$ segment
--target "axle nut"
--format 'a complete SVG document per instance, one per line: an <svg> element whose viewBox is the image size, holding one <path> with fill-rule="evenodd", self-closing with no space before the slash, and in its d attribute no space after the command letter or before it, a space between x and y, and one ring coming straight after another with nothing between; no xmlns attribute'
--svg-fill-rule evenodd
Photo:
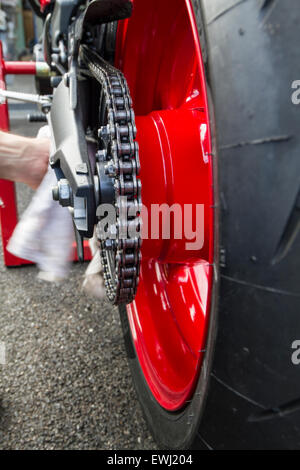
<svg viewBox="0 0 300 470"><path fill-rule="evenodd" d="M59 200L60 204L64 207L68 207L72 205L72 193L68 180L64 179L60 179L58 183L59 196Z"/></svg>

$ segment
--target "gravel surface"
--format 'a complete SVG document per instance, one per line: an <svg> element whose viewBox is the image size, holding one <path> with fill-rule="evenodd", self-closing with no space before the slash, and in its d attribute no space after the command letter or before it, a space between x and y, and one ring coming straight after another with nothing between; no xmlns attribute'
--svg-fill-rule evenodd
<svg viewBox="0 0 300 470"><path fill-rule="evenodd" d="M37 270L34 266L6 269L0 261L0 340L6 344L6 366L0 366L0 449L152 449L156 448L145 423L133 388L126 358L117 310L105 303L88 298L81 290L82 277L86 266L73 263L68 281L58 286L36 281ZM12 129L24 134L37 131L18 118L12 122ZM18 188L20 202L28 201L30 193L21 184Z"/></svg>

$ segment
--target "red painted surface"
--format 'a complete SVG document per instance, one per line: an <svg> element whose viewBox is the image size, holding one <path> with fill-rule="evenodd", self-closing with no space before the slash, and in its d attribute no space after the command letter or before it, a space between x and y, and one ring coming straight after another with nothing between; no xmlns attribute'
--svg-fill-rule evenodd
<svg viewBox="0 0 300 470"><path fill-rule="evenodd" d="M45 7L50 4L52 0L40 0L41 10L42 11L44 11Z"/></svg>
<svg viewBox="0 0 300 470"><path fill-rule="evenodd" d="M201 365L205 346L213 275L214 244L213 231L214 226L212 157L210 127L205 76L197 29L192 8L189 0L134 0L133 16L128 20L119 23L117 38L116 66L122 69L127 79L133 100L136 117L141 164L142 200L149 210L152 203L161 204L204 204L204 246L198 250L186 250L186 239L154 240L143 240L140 282L135 302L126 307L136 350L145 378L154 396L162 407L172 411L180 409L192 395Z"/></svg>
<svg viewBox="0 0 300 470"><path fill-rule="evenodd" d="M28 264L29 262L21 259L9 253L6 249L7 244L13 232L18 220L16 195L14 183L6 180L0 180L0 210L1 232L4 261L6 266L17 266L23 264ZM0 130L9 131L9 126L8 107L6 102L0 105ZM2 44L0 41L0 87L5 90L5 76L4 69L5 71L2 48Z"/></svg>
<svg viewBox="0 0 300 470"><path fill-rule="evenodd" d="M88 240L84 240L83 248L84 252L84 260L90 260L91 258L91 253ZM72 246L71 260L76 261L78 261L77 248L76 242L74 242Z"/></svg>
<svg viewBox="0 0 300 470"><path fill-rule="evenodd" d="M10 74L36 75L36 63L32 61L9 61L11 62L6 61L8 62L3 62L4 71L3 71L5 75Z"/></svg>

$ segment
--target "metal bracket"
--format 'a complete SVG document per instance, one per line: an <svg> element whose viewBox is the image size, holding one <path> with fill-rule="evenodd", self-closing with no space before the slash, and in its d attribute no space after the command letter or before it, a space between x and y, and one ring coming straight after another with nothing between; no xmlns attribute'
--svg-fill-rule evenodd
<svg viewBox="0 0 300 470"><path fill-rule="evenodd" d="M81 115L80 103L78 102L75 109L70 106L69 97L69 89L63 80L57 88L54 95L51 111L48 120L53 135L55 151L50 158L50 163L53 169L60 170L61 177L67 180L71 188L73 197L71 206L72 210L74 223L81 236L89 238L93 237L94 226L96 222L96 207L93 172L90 163L86 138Z"/></svg>

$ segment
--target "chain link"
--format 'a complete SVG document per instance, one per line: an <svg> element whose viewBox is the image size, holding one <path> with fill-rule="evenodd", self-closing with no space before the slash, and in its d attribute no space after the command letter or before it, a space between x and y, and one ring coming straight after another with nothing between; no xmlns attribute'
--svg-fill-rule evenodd
<svg viewBox="0 0 300 470"><path fill-rule="evenodd" d="M109 227L111 238L107 238L98 231L98 236L100 243L101 257L104 273L104 278L108 299L114 304L127 304L133 301L138 287L141 257L141 222L140 218L141 208L141 183L138 177L140 171L139 152L138 144L135 139L136 133L135 118L128 86L125 78L121 72L105 61L95 52L86 46L81 46L81 58L93 76L101 86L101 93L104 101L106 124L99 129L100 143L106 142L106 152L100 152L105 163L105 172L113 181L115 198L114 203L116 211L116 227ZM116 233L116 237L111 236Z"/></svg>

